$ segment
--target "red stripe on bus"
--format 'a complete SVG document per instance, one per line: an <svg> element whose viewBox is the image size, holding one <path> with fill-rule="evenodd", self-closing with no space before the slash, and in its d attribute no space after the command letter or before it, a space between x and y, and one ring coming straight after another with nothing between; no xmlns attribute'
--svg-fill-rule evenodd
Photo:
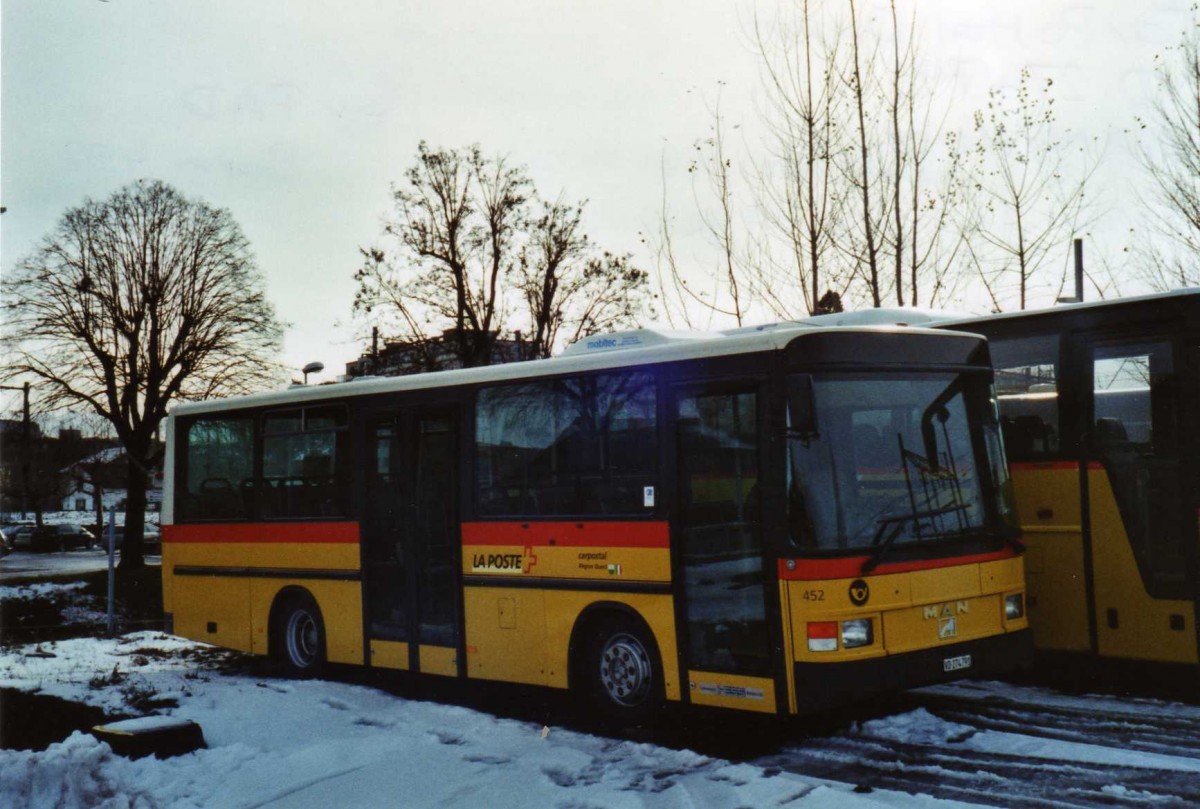
<svg viewBox="0 0 1200 809"><path fill-rule="evenodd" d="M1028 462L1010 463L1009 467L1011 471L1019 471L1023 472L1027 471L1052 470L1078 470L1080 461L1049 461L1047 462ZM1087 464L1088 469L1093 470L1098 470L1102 469L1102 464L1093 461Z"/></svg>
<svg viewBox="0 0 1200 809"><path fill-rule="evenodd" d="M669 530L667 522L469 522L462 525L462 545L507 546L615 547L626 548L669 548Z"/></svg>
<svg viewBox="0 0 1200 809"><path fill-rule="evenodd" d="M355 522L297 522L293 523L206 523L167 525L162 526L163 541L170 543L311 543L354 544L359 542L359 525Z"/></svg>
<svg viewBox="0 0 1200 809"><path fill-rule="evenodd" d="M805 581L856 578L863 577L862 568L869 556L831 559L811 559L779 560L779 576L781 580ZM1014 549L1007 548L996 552L964 556L903 562L883 563L870 572L871 576L893 574L996 561L1015 557ZM788 570L788 561L795 561L795 569Z"/></svg>

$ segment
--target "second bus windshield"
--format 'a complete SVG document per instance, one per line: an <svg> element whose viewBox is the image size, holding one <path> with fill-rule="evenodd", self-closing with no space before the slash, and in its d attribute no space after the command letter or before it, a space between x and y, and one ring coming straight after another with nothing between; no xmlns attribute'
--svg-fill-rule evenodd
<svg viewBox="0 0 1200 809"><path fill-rule="evenodd" d="M869 550L880 545L942 539L986 529L990 513L1006 514L1007 485L993 495L993 487L1004 482L1003 459L994 411L989 405L987 378L977 375L930 373L912 376L828 374L812 376L810 385L794 385L789 415L791 425L800 423L797 415L810 407L816 412L815 424L789 430L788 513L792 541L799 546L825 550ZM800 396L812 398L804 403L796 401Z"/></svg>

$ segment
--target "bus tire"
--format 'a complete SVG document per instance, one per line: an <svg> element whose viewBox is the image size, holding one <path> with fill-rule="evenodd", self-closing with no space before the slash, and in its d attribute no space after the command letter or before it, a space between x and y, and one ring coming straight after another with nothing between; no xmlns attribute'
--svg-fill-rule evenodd
<svg viewBox="0 0 1200 809"><path fill-rule="evenodd" d="M585 659L582 673L585 696L595 718L606 724L625 726L641 724L653 718L661 707L663 700L663 686L662 669L657 647L651 634L640 621L628 616L611 616L597 622L585 649Z"/></svg>
<svg viewBox="0 0 1200 809"><path fill-rule="evenodd" d="M298 678L308 678L318 676L323 670L326 660L326 645L324 625L320 610L313 598L306 592L298 591L284 596L276 611L273 632L274 660L285 675Z"/></svg>

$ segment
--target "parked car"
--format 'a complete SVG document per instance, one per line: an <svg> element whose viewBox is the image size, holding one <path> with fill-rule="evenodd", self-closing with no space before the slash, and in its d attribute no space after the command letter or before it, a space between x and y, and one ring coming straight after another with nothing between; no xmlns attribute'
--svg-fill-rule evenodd
<svg viewBox="0 0 1200 809"><path fill-rule="evenodd" d="M0 525L0 535L3 539L0 543L5 549L2 553L6 554L16 550L18 542L17 533L24 529L32 529L35 524L27 522L13 522Z"/></svg>
<svg viewBox="0 0 1200 809"><path fill-rule="evenodd" d="M27 544L30 549L35 552L60 551L72 547L90 548L95 542L95 536L84 527L77 524L64 523L53 525L46 525L39 528L34 527L17 533L18 543Z"/></svg>
<svg viewBox="0 0 1200 809"><path fill-rule="evenodd" d="M9 526L5 526L5 532L14 550L20 548L32 548L32 538L33 534L37 529L36 525L22 523Z"/></svg>
<svg viewBox="0 0 1200 809"><path fill-rule="evenodd" d="M161 553L161 532L158 525L147 523L143 530L143 544L144 552L154 554ZM95 543L101 548L107 550L108 544L108 529L105 527L94 531L97 538ZM126 528L122 525L117 525L115 529L115 545L118 549L122 547Z"/></svg>

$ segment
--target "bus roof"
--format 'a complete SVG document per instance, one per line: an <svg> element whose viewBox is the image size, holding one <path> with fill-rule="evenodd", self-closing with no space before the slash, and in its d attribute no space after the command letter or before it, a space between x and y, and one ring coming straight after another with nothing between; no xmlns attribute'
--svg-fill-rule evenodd
<svg viewBox="0 0 1200 809"><path fill-rule="evenodd" d="M1109 308L1139 305L1161 301L1180 299L1196 296L1200 299L1200 287L1191 287L1164 292L1135 296L1078 303L1065 303L1049 307L985 315L952 315L948 312L946 317L936 322L938 326L952 328L967 327L983 322L1006 321L1044 316L1065 316L1079 312L1086 313L1096 313Z"/></svg>
<svg viewBox="0 0 1200 809"><path fill-rule="evenodd" d="M555 375L619 368L783 349L793 339L807 333L875 333L882 332L943 335L945 330L897 325L895 320L882 319L883 325L840 325L824 319L830 315L816 318L711 333L662 331L645 329L584 338L556 357L475 368L456 369L393 377L363 377L343 382L314 386L301 386L249 395L180 404L172 409L172 415L185 415L371 395L383 393L491 383Z"/></svg>

